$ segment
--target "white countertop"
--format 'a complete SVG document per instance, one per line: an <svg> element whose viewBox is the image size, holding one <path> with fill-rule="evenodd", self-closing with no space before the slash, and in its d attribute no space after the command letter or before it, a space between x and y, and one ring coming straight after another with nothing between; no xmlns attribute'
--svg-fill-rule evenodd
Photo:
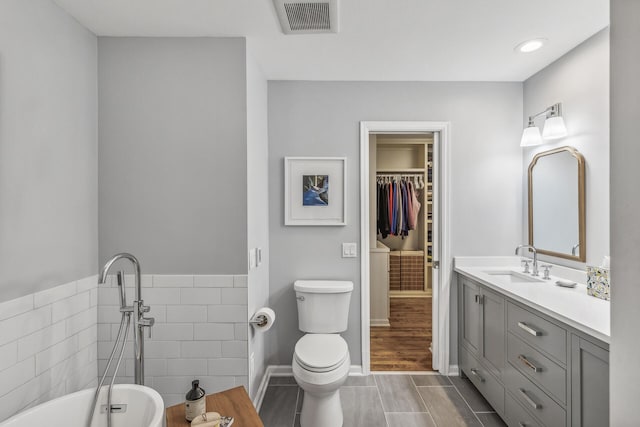
<svg viewBox="0 0 640 427"><path fill-rule="evenodd" d="M509 283L495 276L488 275L486 271L509 270L517 272L522 272L518 257L456 257L454 261L454 271L465 276L478 281L489 288L537 310L574 328L609 344L610 340L610 302L587 295L586 287L586 273L561 267L556 266L551 270L562 276L551 275L551 280L540 282ZM555 285L557 279L567 279L579 282L575 288L566 288Z"/></svg>

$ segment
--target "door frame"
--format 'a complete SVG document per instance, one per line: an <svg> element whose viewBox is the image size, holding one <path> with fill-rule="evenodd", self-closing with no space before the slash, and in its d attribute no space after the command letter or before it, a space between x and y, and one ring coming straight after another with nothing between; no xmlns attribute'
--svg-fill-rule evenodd
<svg viewBox="0 0 640 427"><path fill-rule="evenodd" d="M450 123L441 121L361 121L360 126L360 195L361 251L361 332L362 338L361 347L362 375L370 375L370 252L369 183L369 135L373 133L404 133L437 132L439 136L438 158L433 158L437 162L439 172L437 176L439 205L439 254L434 251L433 260L439 262L437 286L433 287L432 339L433 369L444 375L450 375L450 296L451 266L452 262L450 246L450 205L451 169L450 144L451 138Z"/></svg>

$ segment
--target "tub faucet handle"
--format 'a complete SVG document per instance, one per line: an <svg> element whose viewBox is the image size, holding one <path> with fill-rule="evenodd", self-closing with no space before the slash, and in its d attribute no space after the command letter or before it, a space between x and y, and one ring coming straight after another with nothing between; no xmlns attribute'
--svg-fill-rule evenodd
<svg viewBox="0 0 640 427"><path fill-rule="evenodd" d="M151 339L151 330L152 326L156 323L154 318L144 318L144 317L140 319L139 324L142 329L143 327L147 328L148 334L148 338Z"/></svg>

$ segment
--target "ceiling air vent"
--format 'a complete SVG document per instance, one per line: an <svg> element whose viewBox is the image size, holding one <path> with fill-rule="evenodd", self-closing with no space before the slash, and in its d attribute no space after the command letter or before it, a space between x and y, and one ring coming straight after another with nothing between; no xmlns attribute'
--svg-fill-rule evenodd
<svg viewBox="0 0 640 427"><path fill-rule="evenodd" d="M273 0L282 29L285 34L334 33L338 32L338 0Z"/></svg>

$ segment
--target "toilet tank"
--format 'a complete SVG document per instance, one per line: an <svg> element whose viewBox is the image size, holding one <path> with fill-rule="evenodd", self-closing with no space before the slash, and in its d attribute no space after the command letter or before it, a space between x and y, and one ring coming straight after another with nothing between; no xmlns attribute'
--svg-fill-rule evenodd
<svg viewBox="0 0 640 427"><path fill-rule="evenodd" d="M337 333L346 331L348 323L348 317L350 298L353 288L353 283L349 281L311 280L298 280L293 284L296 295L300 331L308 333Z"/></svg>

